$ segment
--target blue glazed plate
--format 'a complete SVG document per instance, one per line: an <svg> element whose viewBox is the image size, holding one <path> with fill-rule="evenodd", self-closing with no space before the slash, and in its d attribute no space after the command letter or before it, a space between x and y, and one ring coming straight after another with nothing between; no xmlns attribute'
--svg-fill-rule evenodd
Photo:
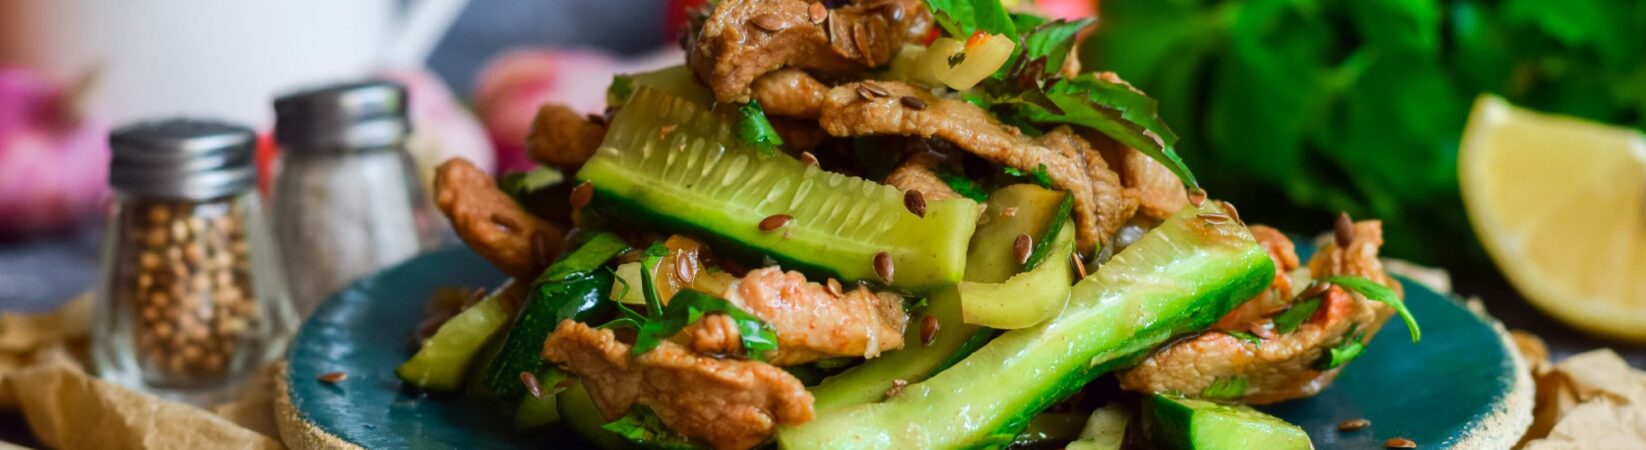
<svg viewBox="0 0 1646 450"><path fill-rule="evenodd" d="M452 248L427 254L364 279L330 299L304 324L292 345L284 384L282 420L282 428L288 443L329 446L345 442L367 448L466 448L473 449L576 448L577 440L563 436L521 436L512 429L513 408L463 399L427 398L404 388L392 371L412 353L411 334L421 319L424 301L433 289L443 286L495 286L505 278L468 249ZM1410 343L1407 327L1399 320L1390 320L1359 359L1348 367L1331 387L1315 397L1269 406L1264 409L1306 429L1318 449L1379 449L1385 439L1398 436L1414 440L1424 449L1506 447L1514 442L1530 418L1530 392L1517 389L1516 362L1496 328L1448 298L1403 279L1408 305L1425 329L1421 344ZM1373 425L1364 430L1340 434L1335 424L1351 418L1368 418ZM318 375L334 371L347 372L348 380L333 385L317 381ZM321 435L294 439L293 428Z"/></svg>

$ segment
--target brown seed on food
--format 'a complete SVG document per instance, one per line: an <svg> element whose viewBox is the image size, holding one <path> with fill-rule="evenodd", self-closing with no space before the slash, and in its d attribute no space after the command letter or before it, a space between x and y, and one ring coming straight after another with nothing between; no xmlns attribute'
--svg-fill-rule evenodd
<svg viewBox="0 0 1646 450"><path fill-rule="evenodd" d="M870 81L865 81L860 84L860 86L876 96L881 97L885 97L890 96L890 92L876 82Z"/></svg>
<svg viewBox="0 0 1646 450"><path fill-rule="evenodd" d="M318 381L329 384L334 384L339 383L348 379L348 374L340 371L334 371L321 374L317 377Z"/></svg>
<svg viewBox="0 0 1646 450"><path fill-rule="evenodd" d="M1033 244L1032 239L1027 233L1020 233L1015 239L1013 245L1014 256L1019 264L1026 264L1032 251Z"/></svg>
<svg viewBox="0 0 1646 450"><path fill-rule="evenodd" d="M530 372L522 371L519 376L527 391L533 398L541 398L543 393L537 377Z"/></svg>
<svg viewBox="0 0 1646 450"><path fill-rule="evenodd" d="M829 278L825 285L827 292L837 298L842 297L843 295L843 288L840 282L833 278Z"/></svg>
<svg viewBox="0 0 1646 450"><path fill-rule="evenodd" d="M1316 297L1325 294L1330 287L1330 285L1326 283L1315 281L1310 284L1298 295L1297 299L1301 300Z"/></svg>
<svg viewBox="0 0 1646 450"><path fill-rule="evenodd" d="M1200 188L1192 188L1187 193L1189 202L1196 207L1201 207L1208 196L1207 192Z"/></svg>
<svg viewBox="0 0 1646 450"><path fill-rule="evenodd" d="M763 232L770 232L784 227L792 221L792 216L785 214L774 214L763 219L758 225L759 229Z"/></svg>
<svg viewBox="0 0 1646 450"><path fill-rule="evenodd" d="M1081 256L1077 253L1073 253L1071 256L1074 269L1079 279L1083 279L1087 277L1088 273Z"/></svg>
<svg viewBox="0 0 1646 450"><path fill-rule="evenodd" d="M1346 212L1341 212L1334 224L1334 236L1336 244L1340 248L1346 247L1352 242L1354 235L1353 224L1351 219Z"/></svg>
<svg viewBox="0 0 1646 450"><path fill-rule="evenodd" d="M873 268L878 277L884 282L891 283L893 279L895 269L890 255L886 252L882 251L875 254L873 258Z"/></svg>
<svg viewBox="0 0 1646 450"><path fill-rule="evenodd" d="M907 380L901 379L894 379L892 383L892 387L885 392L885 397L892 398L901 394L905 387L909 384Z"/></svg>
<svg viewBox="0 0 1646 450"><path fill-rule="evenodd" d="M815 24L822 23L828 16L829 12L826 6L820 2L810 4L808 11L808 15L811 22Z"/></svg>
<svg viewBox="0 0 1646 450"><path fill-rule="evenodd" d="M1232 219L1239 223L1244 223L1241 219L1239 215L1238 211L1234 205L1230 202L1226 201L1221 201L1221 204L1224 208L1226 212L1230 215Z"/></svg>
<svg viewBox="0 0 1646 450"><path fill-rule="evenodd" d="M1225 223L1231 221L1230 217L1222 214L1212 213L1201 213L1197 215L1197 217L1209 223L1216 224Z"/></svg>
<svg viewBox="0 0 1646 450"><path fill-rule="evenodd" d="M570 195L570 206L574 209L579 209L587 205L592 200L593 190L592 184L587 180L574 187Z"/></svg>
<svg viewBox="0 0 1646 450"><path fill-rule="evenodd" d="M939 319L932 315L928 314L923 317L921 325L921 333L920 335L922 347L928 347L934 342L940 327Z"/></svg>
<svg viewBox="0 0 1646 450"><path fill-rule="evenodd" d="M675 272L675 276L681 283L690 284L694 281L697 274L697 265L695 260L690 252L680 251L676 253L674 264Z"/></svg>
<svg viewBox="0 0 1646 450"><path fill-rule="evenodd" d="M918 111L926 109L927 105L923 100L913 96L904 96L900 98L901 105L913 110Z"/></svg>
<svg viewBox="0 0 1646 450"><path fill-rule="evenodd" d="M1342 432L1349 432L1363 429L1370 425L1370 421L1363 418L1344 420L1337 425L1337 429Z"/></svg>
<svg viewBox="0 0 1646 450"><path fill-rule="evenodd" d="M790 26L783 18L771 13L764 13L753 17L750 22L761 29L772 32L780 31Z"/></svg>
<svg viewBox="0 0 1646 450"><path fill-rule="evenodd" d="M1396 437L1386 440L1384 444L1386 448L1397 449L1413 449L1418 447L1416 442L1405 438Z"/></svg>
<svg viewBox="0 0 1646 450"><path fill-rule="evenodd" d="M927 207L923 194L917 190L910 190L905 192L904 199L904 205L909 211L918 217L924 217Z"/></svg>
<svg viewBox="0 0 1646 450"><path fill-rule="evenodd" d="M819 166L820 164L818 160L815 155L808 151L802 151L799 159L803 164L811 166Z"/></svg>

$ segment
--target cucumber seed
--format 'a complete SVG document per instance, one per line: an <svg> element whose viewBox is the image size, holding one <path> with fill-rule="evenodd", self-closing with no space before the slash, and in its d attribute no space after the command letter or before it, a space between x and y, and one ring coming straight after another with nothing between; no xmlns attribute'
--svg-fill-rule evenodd
<svg viewBox="0 0 1646 450"><path fill-rule="evenodd" d="M1032 251L1033 244L1032 239L1027 233L1020 233L1015 239L1013 243L1013 248L1014 256L1018 264L1026 264Z"/></svg>
<svg viewBox="0 0 1646 450"><path fill-rule="evenodd" d="M792 216L785 214L774 214L763 219L758 226L762 232L770 232L784 227L792 221Z"/></svg>
<svg viewBox="0 0 1646 450"><path fill-rule="evenodd" d="M904 206L912 213L918 217L924 218L927 207L923 194L917 190L908 190L904 196Z"/></svg>
<svg viewBox="0 0 1646 450"><path fill-rule="evenodd" d="M890 255L886 252L882 251L875 254L873 258L873 268L878 277L884 282L891 283L893 279L895 269Z"/></svg>
<svg viewBox="0 0 1646 450"><path fill-rule="evenodd" d="M1351 219L1346 212L1341 212L1334 224L1334 236L1336 244L1340 249L1345 248L1352 242L1354 235L1353 224Z"/></svg>

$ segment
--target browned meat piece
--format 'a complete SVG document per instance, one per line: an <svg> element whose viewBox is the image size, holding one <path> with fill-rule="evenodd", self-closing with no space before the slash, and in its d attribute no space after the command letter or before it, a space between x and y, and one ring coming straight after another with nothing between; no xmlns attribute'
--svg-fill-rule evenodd
<svg viewBox="0 0 1646 450"><path fill-rule="evenodd" d="M809 119L817 119L827 87L800 69L786 68L761 76L755 80L752 89L754 98L759 101L764 111L769 115Z"/></svg>
<svg viewBox="0 0 1646 450"><path fill-rule="evenodd" d="M565 105L550 103L542 106L535 117L526 144L526 150L529 157L536 162L569 170L574 170L590 158L600 146L606 132L606 126L574 111Z"/></svg>
<svg viewBox="0 0 1646 450"><path fill-rule="evenodd" d="M703 354L712 355L736 355L741 349L741 333L737 330L735 321L728 315L723 313L712 313L706 315L694 326L687 330L683 330L688 344L693 351Z"/></svg>
<svg viewBox="0 0 1646 450"><path fill-rule="evenodd" d="M687 65L708 85L719 102L745 103L751 98L750 85L759 77L785 67L795 67L826 76L850 76L886 64L903 43L924 40L931 25L931 16L920 0L861 0L845 7L829 10L814 22L810 2L802 0L724 0L717 5L699 32L688 42Z"/></svg>
<svg viewBox="0 0 1646 450"><path fill-rule="evenodd" d="M1313 395L1328 386L1342 367L1321 371L1314 366L1330 349L1348 338L1351 330L1364 334L1368 343L1394 311L1388 305L1363 299L1335 285L1326 291L1320 308L1293 332L1262 339L1260 343L1248 342L1222 331L1213 331L1159 350L1139 365L1118 375L1122 388L1134 391L1200 393L1219 379L1243 378L1249 387L1237 400L1252 404L1265 404ZM1394 282L1382 269L1376 258L1377 248L1382 243L1380 225L1375 221L1357 223L1347 252L1340 251L1335 244L1325 245L1309 262L1315 278L1346 274L1362 276L1388 284ZM1266 244L1272 255L1290 253L1286 247ZM1269 331L1272 320L1265 318L1253 325ZM1278 244L1271 235L1268 242ZM1283 265L1285 258L1275 258Z"/></svg>
<svg viewBox="0 0 1646 450"><path fill-rule="evenodd" d="M457 235L470 247L500 269L518 279L535 279L559 252L564 232L559 226L536 217L525 211L510 197L499 190L489 175L465 159L452 159L437 167L434 184L436 203L450 220Z"/></svg>
<svg viewBox="0 0 1646 450"><path fill-rule="evenodd" d="M816 149L827 135L819 128L814 120L795 119L782 117L770 117L769 120L778 134L784 141L783 147L789 154L797 154L802 151L812 151Z"/></svg>
<svg viewBox="0 0 1646 450"><path fill-rule="evenodd" d="M1220 330L1266 333L1267 329L1260 326L1264 318L1269 317L1285 309L1291 302L1293 287L1288 273L1298 268L1300 263L1292 241L1282 233L1275 229L1264 225L1251 225L1249 229L1259 244L1266 249L1276 268L1274 277L1269 288L1257 296L1245 302L1223 317L1213 328Z"/></svg>
<svg viewBox="0 0 1646 450"><path fill-rule="evenodd" d="M717 449L748 449L768 439L779 425L793 425L809 421L814 417L813 398L798 379L779 368L765 363L699 356L672 342L663 342L655 349L637 357L630 357L631 346L618 341L612 331L594 329L584 324L568 320L561 323L544 344L543 357L579 377L607 421L619 418L634 404L646 405L672 430L703 441Z"/></svg>
<svg viewBox="0 0 1646 450"><path fill-rule="evenodd" d="M933 97L929 92L899 82L880 81L874 88L862 88L867 82L841 85L830 90L820 115L820 124L833 136L906 135L945 140L968 152L998 164L1030 172L1043 164L1055 185L1075 194L1074 210L1080 248L1088 250L1106 242L1131 214L1114 176L1083 140L1063 127L1037 139L1028 138L1016 128L1001 123L985 110L960 100ZM909 108L902 97L914 97L923 108ZM884 90L886 97L875 94L874 90Z"/></svg>
<svg viewBox="0 0 1646 450"><path fill-rule="evenodd" d="M875 357L885 351L902 348L904 329L908 320L901 297L888 293L876 293L862 286L849 291L839 288L837 296L825 285L808 281L799 272L784 272L775 266L753 270L729 287L723 295L727 300L770 324L777 331L778 349L765 355L771 364L781 366L802 364L830 357ZM682 333L695 340L701 334L712 342L691 343L692 348L725 349L729 344L714 341L728 333L713 331L697 332L701 325L693 325Z"/></svg>
<svg viewBox="0 0 1646 450"><path fill-rule="evenodd" d="M943 162L943 157L937 154L929 153L916 153L908 157L886 177L885 183L904 191L919 191L926 201L936 201L959 197L955 191L931 170Z"/></svg>
<svg viewBox="0 0 1646 450"><path fill-rule="evenodd" d="M1164 165L1136 150L1125 146L1104 136L1098 137L1086 134L1087 139L1092 139L1111 168L1118 173L1122 184L1127 190L1128 195L1136 197L1140 213L1156 219L1165 219L1188 204L1186 189L1181 180Z"/></svg>

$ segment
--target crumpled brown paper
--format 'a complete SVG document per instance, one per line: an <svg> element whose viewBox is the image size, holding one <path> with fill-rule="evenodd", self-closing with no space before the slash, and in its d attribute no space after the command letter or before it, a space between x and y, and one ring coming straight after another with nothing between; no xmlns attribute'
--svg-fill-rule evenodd
<svg viewBox="0 0 1646 450"><path fill-rule="evenodd" d="M1518 447L1527 450L1604 449L1646 449L1646 373L1631 368L1619 355L1608 349L1600 349L1572 356L1558 364L1551 364L1547 358L1548 353L1542 341L1531 334L1516 331L1513 336L1520 351L1529 361L1537 389L1533 423Z"/></svg>
<svg viewBox="0 0 1646 450"><path fill-rule="evenodd" d="M63 449L106 449L129 448L162 449L283 449L273 425L270 389L247 389L250 396L217 408L217 413L186 404L174 402L105 382L84 372L86 341L90 323L91 299L83 295L56 312L38 315L0 314L0 408L17 409L23 414L36 438L46 446ZM251 383L272 383L271 370Z"/></svg>

